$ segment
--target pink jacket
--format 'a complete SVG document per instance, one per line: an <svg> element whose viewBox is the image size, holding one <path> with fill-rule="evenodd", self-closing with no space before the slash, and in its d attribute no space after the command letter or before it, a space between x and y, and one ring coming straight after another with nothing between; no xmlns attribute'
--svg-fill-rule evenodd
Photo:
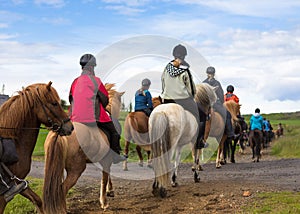
<svg viewBox="0 0 300 214"><path fill-rule="evenodd" d="M110 122L111 119L100 102L100 99L98 93L101 92L108 98L108 93L104 85L100 79L94 75L83 72L79 77L74 80L71 86L69 98L71 105L69 111L70 119L74 122L89 123L93 123L97 121L102 122Z"/></svg>

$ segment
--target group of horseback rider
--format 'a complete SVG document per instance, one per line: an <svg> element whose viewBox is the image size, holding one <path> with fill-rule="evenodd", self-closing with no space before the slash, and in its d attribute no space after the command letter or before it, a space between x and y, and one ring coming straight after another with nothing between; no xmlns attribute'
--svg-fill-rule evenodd
<svg viewBox="0 0 300 214"><path fill-rule="evenodd" d="M111 153L113 157L113 163L118 163L126 159L120 155L121 148L120 145L120 135L117 131L109 115L105 109L108 103L108 93L100 78L95 75L96 58L91 54L84 54L80 59L81 71L81 75L74 80L71 86L69 95L70 107L69 114L72 121L91 125L95 124L100 128L106 130L110 139ZM167 64L161 76L162 88L162 92L160 96L161 103L176 103L180 105L195 116L199 128L196 146L199 149L208 147L208 143L203 140L206 120L210 117L210 111L204 112L199 103L194 100L196 90L192 75L189 69L190 65L185 60L187 53L187 49L180 44L174 47L173 52L174 59ZM2 150L9 151L9 157L17 157L16 149L7 147L13 147L14 143L6 143L1 139L0 152L0 195L4 195L7 201L11 200L15 195L23 191L27 186L27 181L22 181L17 184L12 182L11 175L7 169L7 165L11 163L3 160ZM225 96L220 82L215 79L215 68L210 66L206 69L207 77L203 82L207 83L216 88L217 100L213 107L215 111L219 112L222 115L226 115L225 121L225 131L229 139L236 137L233 132L231 121L231 115L223 106L224 101L232 99L238 102L237 96L233 94L234 86L228 86ZM148 91L152 81L148 79L142 80L141 88L136 91L135 98L135 111L143 111L149 117L153 108L151 93Z"/></svg>

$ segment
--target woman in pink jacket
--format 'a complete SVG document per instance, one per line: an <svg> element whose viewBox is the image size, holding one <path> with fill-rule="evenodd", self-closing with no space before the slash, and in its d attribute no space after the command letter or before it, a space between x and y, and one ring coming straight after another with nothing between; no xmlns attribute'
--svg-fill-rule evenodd
<svg viewBox="0 0 300 214"><path fill-rule="evenodd" d="M125 158L119 155L121 150L120 143L120 136L115 127L110 117L106 111L105 108L108 103L108 93L105 87L100 78L95 76L94 69L96 65L96 58L91 54L84 54L80 59L80 64L82 67L82 71L81 75L74 80L71 86L69 95L70 107L70 117L71 121L76 122L82 123L88 125L97 124L98 127L105 131L109 133L110 143L110 148L114 151L113 156L113 163L118 163L125 160ZM114 154L117 153L118 155Z"/></svg>

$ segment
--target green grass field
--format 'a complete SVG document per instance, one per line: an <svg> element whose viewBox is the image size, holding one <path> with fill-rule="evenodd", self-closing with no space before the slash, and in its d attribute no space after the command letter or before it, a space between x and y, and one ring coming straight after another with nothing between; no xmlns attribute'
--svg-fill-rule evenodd
<svg viewBox="0 0 300 214"><path fill-rule="evenodd" d="M273 127L276 128L278 123L282 123L284 128L284 134L285 136L276 140L272 148L272 155L284 158L300 158L300 112L295 113L283 113L264 115L263 116L270 120ZM292 192L266 192L257 194L257 197L254 203L245 207L245 213L300 213L299 200L300 202L300 194ZM26 199L22 196L18 195L9 203L5 211L5 214L20 213L34 213L34 206ZM44 151L44 142L47 134L47 130L41 129L33 155L33 158L43 159ZM27 178L30 182L30 186L41 196L42 194L42 186L43 182L42 179ZM135 152L133 143L131 144L130 151L131 155L130 158L137 159L137 155ZM128 112L121 112L120 118L120 122L123 128L125 118ZM182 154L185 158L185 162L191 161L190 154ZM244 115L247 122L249 122L250 115ZM124 138L122 134L121 142L122 148L124 145ZM189 149L183 152L189 152ZM72 192L68 193L72 195Z"/></svg>

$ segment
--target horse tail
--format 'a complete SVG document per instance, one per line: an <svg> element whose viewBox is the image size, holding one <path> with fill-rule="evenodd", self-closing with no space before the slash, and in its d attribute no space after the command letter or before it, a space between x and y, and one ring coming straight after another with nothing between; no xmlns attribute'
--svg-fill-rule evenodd
<svg viewBox="0 0 300 214"><path fill-rule="evenodd" d="M59 213L66 213L66 195L64 191L62 183L63 183L63 179L65 164L65 153L66 149L63 147L67 146L63 144L63 137L59 136L54 132L51 131L47 136L44 147L45 147L45 173L44 177L43 198L43 204L44 212L48 214Z"/></svg>
<svg viewBox="0 0 300 214"><path fill-rule="evenodd" d="M149 131L151 147L151 150L153 154L153 166L156 180L162 187L166 186L169 180L169 173L171 169L170 165L170 161L169 154L171 145L170 144L170 138L169 121L167 115L163 112L153 112L149 120Z"/></svg>

